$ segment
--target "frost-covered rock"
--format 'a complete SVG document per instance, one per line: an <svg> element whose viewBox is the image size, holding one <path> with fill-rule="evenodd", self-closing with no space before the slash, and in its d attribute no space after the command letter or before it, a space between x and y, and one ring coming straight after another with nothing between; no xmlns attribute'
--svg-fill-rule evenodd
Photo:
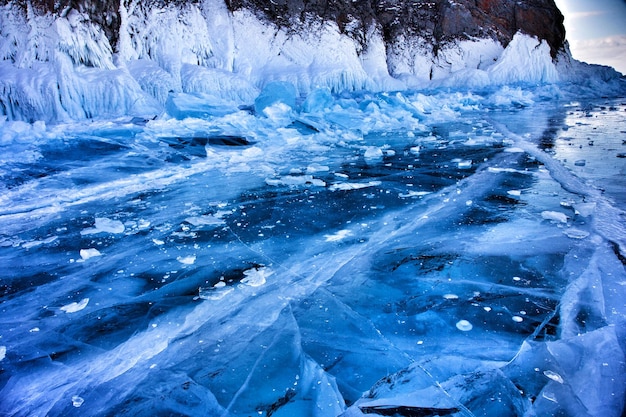
<svg viewBox="0 0 626 417"><path fill-rule="evenodd" d="M206 94L250 106L260 87L272 82L289 82L300 96L324 87L337 94L343 91L385 91L430 87L481 88L495 84L524 83L584 82L592 92L598 85L618 78L618 72L580 64L572 59L564 39L563 18L552 0L534 0L525 2L493 1L373 2L336 1L331 4L318 0L302 3L297 1L271 2L256 0L145 1L125 0L118 4L96 0L83 0L66 5L59 2L3 1L0 9L0 113L12 120L51 121L131 115L150 117L161 114L170 93Z"/></svg>

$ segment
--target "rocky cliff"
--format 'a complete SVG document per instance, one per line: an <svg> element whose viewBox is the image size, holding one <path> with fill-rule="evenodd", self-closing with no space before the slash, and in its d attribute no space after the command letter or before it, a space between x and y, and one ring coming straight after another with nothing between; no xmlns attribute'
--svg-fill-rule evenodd
<svg viewBox="0 0 626 417"><path fill-rule="evenodd" d="M344 90L392 90L423 87L430 84L471 87L518 82L542 83L559 81L558 63L571 62L565 41L563 17L552 0L404 0L336 1L320 0L122 0L118 2L97 0L0 0L0 70L5 75L0 81L0 112L12 119L69 119L132 113L153 113L162 108L170 92L206 93L230 100L249 102L268 81L277 80L290 81L302 95L318 87L327 87L336 92Z"/></svg>

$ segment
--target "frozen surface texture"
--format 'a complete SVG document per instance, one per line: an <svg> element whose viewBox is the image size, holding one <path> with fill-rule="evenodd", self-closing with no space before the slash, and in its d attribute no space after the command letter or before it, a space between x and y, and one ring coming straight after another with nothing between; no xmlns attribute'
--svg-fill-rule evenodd
<svg viewBox="0 0 626 417"><path fill-rule="evenodd" d="M165 104L168 114L154 119L130 118L61 124L0 121L0 416L361 416L365 415L540 416L622 416L625 396L626 243L624 177L626 166L626 105L623 98L581 96L594 82L572 91L558 86L493 88L473 93L444 90L416 93L332 94L330 87L319 88L300 101L293 84L280 81L269 83L241 109L228 98L202 93L171 93ZM604 83L600 94L624 97L624 91Z"/></svg>
<svg viewBox="0 0 626 417"><path fill-rule="evenodd" d="M562 17L552 0L428 1L310 1L206 0L186 2L175 0L123 0L118 3L98 0L46 2L40 1L0 0L0 113L10 120L59 121L129 115L152 117L168 110L169 94L206 94L241 105L249 105L268 82L289 82L300 97L322 87L335 93L361 91L401 91L413 88L450 87L480 88L516 83L542 84L549 83L587 84L589 79L617 79L619 74L610 69L584 65L571 59L565 40Z"/></svg>

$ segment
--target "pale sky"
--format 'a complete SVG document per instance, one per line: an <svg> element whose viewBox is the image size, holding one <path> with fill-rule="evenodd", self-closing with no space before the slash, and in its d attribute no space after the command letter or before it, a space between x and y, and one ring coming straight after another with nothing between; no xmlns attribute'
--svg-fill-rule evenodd
<svg viewBox="0 0 626 417"><path fill-rule="evenodd" d="M581 61L612 66L626 76L626 0L554 0L565 17L566 35L573 57Z"/></svg>

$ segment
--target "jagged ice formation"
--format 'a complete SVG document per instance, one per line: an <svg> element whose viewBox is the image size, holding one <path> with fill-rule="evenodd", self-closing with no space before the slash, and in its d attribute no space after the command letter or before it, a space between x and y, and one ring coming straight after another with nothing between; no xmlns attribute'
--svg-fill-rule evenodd
<svg viewBox="0 0 626 417"><path fill-rule="evenodd" d="M16 1L2 1L0 13L0 113L17 120L61 120L116 116L128 114L152 115L161 113L169 92L204 93L240 103L249 103L266 83L275 80L290 81L302 95L318 87L330 87L333 92L367 90L374 91L419 88L438 85L481 87L488 85L519 82L550 83L571 79L577 70L567 50L562 16L552 0L512 1L437 1L365 2L208 0L188 2L155 0L147 1Z"/></svg>

